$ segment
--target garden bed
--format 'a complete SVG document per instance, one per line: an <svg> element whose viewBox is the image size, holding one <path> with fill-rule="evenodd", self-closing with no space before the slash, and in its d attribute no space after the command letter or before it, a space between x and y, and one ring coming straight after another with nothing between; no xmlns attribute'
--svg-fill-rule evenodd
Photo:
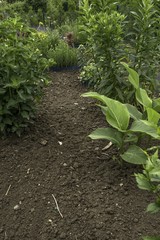
<svg viewBox="0 0 160 240"><path fill-rule="evenodd" d="M61 240L59 239L71 240L140 240L142 235L160 235L159 224L159 214L153 215L144 212L148 204L152 201L152 197L149 193L139 190L136 185L133 173L139 170L136 166L129 165L125 163L122 167L117 163L118 157L115 149L111 147L108 151L101 151L107 142L99 141L91 141L87 136L93 129L106 126L101 113L91 100L79 97L88 90L78 82L78 72L69 72L56 72L50 74L53 79L52 84L47 88L34 125L20 138L14 136L0 140L0 239L21 240ZM59 207L59 212L56 207L56 200Z"/></svg>

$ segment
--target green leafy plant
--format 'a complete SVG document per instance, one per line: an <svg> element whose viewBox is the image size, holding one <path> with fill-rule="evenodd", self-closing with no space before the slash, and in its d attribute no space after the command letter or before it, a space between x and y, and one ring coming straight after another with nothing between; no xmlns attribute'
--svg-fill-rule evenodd
<svg viewBox="0 0 160 240"><path fill-rule="evenodd" d="M35 43L37 34L36 31L29 28L18 19L10 19L0 22L0 53L1 57L0 62L0 132L4 134L8 132L15 132L19 135L25 127L27 127L35 115L36 103L40 98L42 94L42 88L48 81L46 77L46 70L52 62L48 59L44 58L40 50L37 48Z"/></svg>
<svg viewBox="0 0 160 240"><path fill-rule="evenodd" d="M49 31L38 31L38 33L36 33L35 40L35 47L37 47L41 52L43 56L44 57L48 59L52 59L51 58L54 60L54 52L56 48L60 42L60 38L59 33L57 30L51 30L53 31L47 30ZM51 55L51 53L53 53L52 56Z"/></svg>
<svg viewBox="0 0 160 240"><path fill-rule="evenodd" d="M77 56L77 49L69 47L63 40L61 40L58 45L55 49L54 52L52 49L49 53L50 58L54 57L55 62L54 66L61 67L77 66L78 61Z"/></svg>
<svg viewBox="0 0 160 240"><path fill-rule="evenodd" d="M82 17L81 22L83 31L87 36L87 44L86 49L90 48L90 58L82 70L82 73L80 77L81 81L85 82L89 81L89 84L95 88L99 93L104 94L108 96L117 97L123 101L124 99L122 92L123 91L120 86L122 86L122 82L119 76L120 68L120 61L124 56L124 52L121 51L123 43L122 35L123 33L123 23L125 16L120 14L114 10L110 12L109 8L107 6L104 1L101 1L101 5L97 8L102 10L99 12L95 10L95 6L97 6L95 2L91 5L88 4L88 1L84 1L84 5L82 7ZM95 69L92 73L89 68L93 64ZM88 68L92 75L88 80ZM98 73L95 75L95 71Z"/></svg>
<svg viewBox="0 0 160 240"><path fill-rule="evenodd" d="M137 107L130 104L124 104L116 100L112 99L100 94L93 92L86 93L81 96L86 97L91 97L100 101L104 104L100 106L110 127L106 128L101 128L96 130L89 135L93 139L107 139L117 146L119 149L121 157L124 161L137 164L145 164L148 157L146 152L139 147L140 141L144 137L148 136L149 139L160 139L159 128L159 123L160 115L158 111L159 107L159 99L151 99L148 95L146 91L139 86L139 76L137 72L130 68L129 68L127 64L123 63L129 73L129 81L135 89L135 94L137 102L141 108L141 112Z"/></svg>
<svg viewBox="0 0 160 240"><path fill-rule="evenodd" d="M137 9L131 11L133 18L133 26L132 33L130 33L130 42L132 49L130 49L132 58L131 60L132 66L135 70L139 72L141 83L144 86L148 85L148 89L152 91L157 88L157 83L155 80L158 74L160 57L159 50L158 51L159 42L158 31L159 33L158 20L159 17L153 0L141 0L137 5Z"/></svg>
<svg viewBox="0 0 160 240"><path fill-rule="evenodd" d="M158 148L154 154L150 156L148 154L148 158L144 166L143 167L143 173L141 173L135 174L136 180L139 188L143 190L146 190L150 192L157 197L154 203L150 203L147 208L147 212L154 213L156 213L160 211L160 161L158 155ZM160 237L144 237L143 240L160 240ZM152 148L151 149L152 151Z"/></svg>
<svg viewBox="0 0 160 240"><path fill-rule="evenodd" d="M81 15L80 19L82 32L86 38L86 52L90 55L84 54L81 56L85 66L81 70L80 80L84 83L88 84L93 90L105 95L105 96L120 100L122 102L128 102L136 104L136 99L134 94L134 90L129 83L123 70L120 64L122 60L129 64L138 72L141 84L141 87L145 88L150 95L159 89L159 83L157 80L158 71L160 59L159 48L159 38L160 34L159 25L159 12L155 1L150 0L132 1L100 1L94 0L90 5L88 0L83 0L81 8Z"/></svg>
<svg viewBox="0 0 160 240"><path fill-rule="evenodd" d="M156 203L150 203L147 208L147 211L153 213L158 213L156 212L160 211L160 161L158 155L158 149L152 156L148 156L148 158L144 166L144 169L142 174L138 173L139 174L135 174L136 180L139 188L145 190L149 191L155 194L157 198L155 202Z"/></svg>

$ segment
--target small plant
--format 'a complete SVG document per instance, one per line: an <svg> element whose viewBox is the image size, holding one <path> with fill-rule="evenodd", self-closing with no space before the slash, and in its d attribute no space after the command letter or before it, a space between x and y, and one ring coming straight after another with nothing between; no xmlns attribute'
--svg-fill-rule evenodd
<svg viewBox="0 0 160 240"><path fill-rule="evenodd" d="M144 169L142 174L138 173L139 174L135 174L136 180L139 188L145 190L149 191L156 195L156 199L155 203L150 203L147 208L147 211L153 213L158 213L156 212L160 211L160 161L158 157L158 150L156 150L156 151L152 156L148 156L148 158L144 166Z"/></svg>
<svg viewBox="0 0 160 240"><path fill-rule="evenodd" d="M151 139L160 139L159 128L159 123L160 115L158 111L160 106L159 99L152 99L148 96L146 91L139 86L139 75L133 69L129 68L127 64L123 63L129 73L129 81L135 89L135 94L138 108L132 105L128 104L124 104L118 101L99 94L94 92L90 92L82 95L82 96L87 97L91 97L100 101L105 105L97 105L101 107L101 108L110 127L106 128L101 128L96 130L89 135L93 139L107 139L117 146L120 152L121 158L126 161L131 163L140 164L145 164L148 157L146 152L139 147L140 142L143 138L147 136ZM138 110L140 107L141 111Z"/></svg>

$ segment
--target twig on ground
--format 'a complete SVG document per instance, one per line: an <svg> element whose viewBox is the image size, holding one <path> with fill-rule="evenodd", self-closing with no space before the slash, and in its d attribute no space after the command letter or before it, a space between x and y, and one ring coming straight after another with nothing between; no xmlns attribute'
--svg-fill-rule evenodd
<svg viewBox="0 0 160 240"><path fill-rule="evenodd" d="M5 194L5 196L7 196L11 187L11 184L10 184Z"/></svg>
<svg viewBox="0 0 160 240"><path fill-rule="evenodd" d="M108 142L110 143L101 150L104 151L108 149L112 146L112 142Z"/></svg>
<svg viewBox="0 0 160 240"><path fill-rule="evenodd" d="M52 196L55 202L56 206L57 209L61 217L63 218L63 217L62 213L61 213L56 199L54 195L52 193Z"/></svg>

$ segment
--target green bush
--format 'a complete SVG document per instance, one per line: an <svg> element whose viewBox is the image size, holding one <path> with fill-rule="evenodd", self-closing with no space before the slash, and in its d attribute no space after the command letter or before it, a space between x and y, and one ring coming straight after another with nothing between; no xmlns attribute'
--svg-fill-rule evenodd
<svg viewBox="0 0 160 240"><path fill-rule="evenodd" d="M48 59L43 56L41 52L36 46L37 32L29 28L25 25L18 19L10 19L0 22L0 56L1 54L0 63L0 132L4 134L8 132L15 132L20 135L21 131L25 128L34 116L35 112L36 102L40 99L42 92L42 87L48 82L46 78L46 70L51 63Z"/></svg>
<svg viewBox="0 0 160 240"><path fill-rule="evenodd" d="M122 102L125 97L123 97L124 89L125 88L119 75L120 69L120 62L123 57L125 57L125 51L121 49L124 49L122 34L123 36L123 24L125 17L117 12L112 10L112 13L104 12L103 11L96 13L92 13L92 8L88 7L88 9L84 7L83 11L84 11L83 19L82 23L85 27L82 27L86 33L87 37L87 43L86 50L90 49L90 59L86 62L87 68L86 66L82 69L82 73L80 77L81 81L86 82L93 86L95 90L105 95L110 96L121 99ZM90 67L93 67L94 64L94 72L91 71ZM89 79L87 79L88 73L89 69ZM95 71L97 72L95 75Z"/></svg>
<svg viewBox="0 0 160 240"><path fill-rule="evenodd" d="M50 59L51 54L53 51L53 54L60 41L60 39L59 32L56 30L52 30L54 31L47 30L46 32L43 31L39 31L36 35L35 48L36 46L39 50L40 48L41 54L42 52L43 57ZM52 58L53 60L54 56L52 53Z"/></svg>
<svg viewBox="0 0 160 240"><path fill-rule="evenodd" d="M18 1L14 3L10 4L5 2L6 1L1 1L0 6L0 17L1 19L5 19L11 17L16 17L17 15L22 17L25 21L26 19L26 14L24 10L24 2Z"/></svg>
<svg viewBox="0 0 160 240"><path fill-rule="evenodd" d="M152 0L130 1L127 6L127 1L117 1L115 4L112 0L108 2L102 0L100 1L94 0L90 5L88 0L83 0L81 10L81 27L83 35L86 36L86 41L85 50L91 55L89 60L87 54L83 54L84 58L83 61L85 66L82 70L80 78L82 82L84 82L100 93L119 100L123 102L126 100L131 103L136 102L133 89L130 85L120 64L122 60L130 64L139 73L141 86L147 88L147 92L151 95L158 89L160 85L156 79L159 69L160 58L159 49L160 34L159 21L159 11L156 10L157 8ZM115 11L115 6L119 6L118 11ZM86 62L84 61L86 57Z"/></svg>
<svg viewBox="0 0 160 240"><path fill-rule="evenodd" d="M55 62L55 66L60 67L66 67L73 66L77 65L78 61L77 56L77 49L69 47L63 40L61 40L55 50L50 50L49 53L50 58L53 58Z"/></svg>

